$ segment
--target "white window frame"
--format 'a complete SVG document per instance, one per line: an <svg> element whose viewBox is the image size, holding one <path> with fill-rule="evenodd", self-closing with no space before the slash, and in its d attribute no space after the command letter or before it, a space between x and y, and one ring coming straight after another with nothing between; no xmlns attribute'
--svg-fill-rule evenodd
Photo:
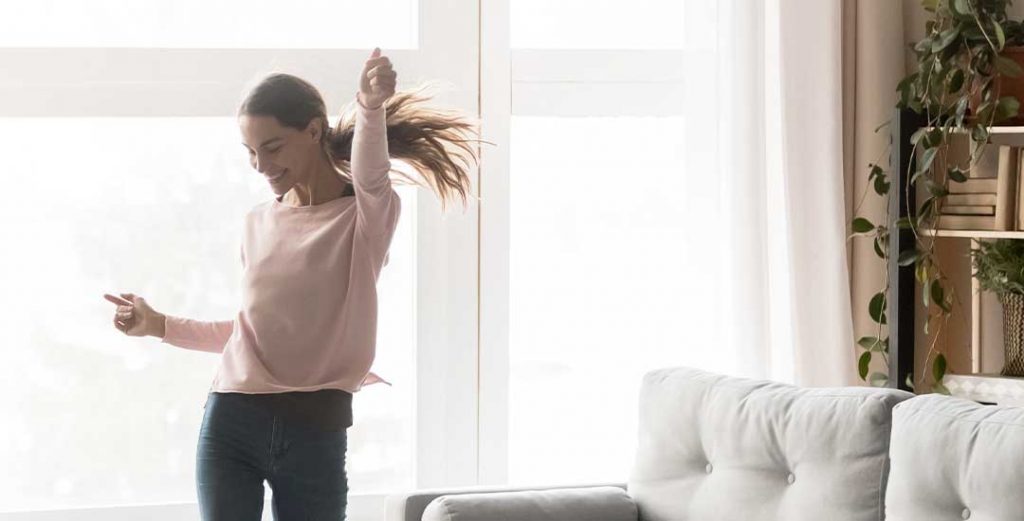
<svg viewBox="0 0 1024 521"><path fill-rule="evenodd" d="M700 81L700 71L686 71L686 64L698 62L711 55L709 51L678 50L554 49L510 49L510 0L487 0L481 10L480 79L482 131L484 140L496 143L497 147L485 146L481 171L483 204L480 215L480 258L479 435L480 443L478 485L503 485L508 483L509 354L510 176L510 154L515 146L510 133L512 116L577 117L667 117L683 114L686 96L700 95L701 84L685 80L690 72ZM700 131L701 122L687 122L688 131Z"/></svg>
<svg viewBox="0 0 1024 521"><path fill-rule="evenodd" d="M329 107L337 107L354 97L358 72L369 50L281 49L277 50L82 48L0 48L0 117L133 117L232 116L248 82L271 66L298 73L320 87ZM421 189L417 195L416 217L417 299L417 332L415 414L416 435L415 487L471 485L478 481L478 273L479 205L472 202L465 213L457 205L444 216L433 194ZM479 116L479 0L433 0L419 2L419 48L386 50L400 74L399 89L428 80L443 80L450 88L437 96L435 104ZM182 503L5 513L9 521L64 519L123 521L138 519L177 520L198 518L198 504ZM383 519L386 494L349 494L348 518L355 520ZM269 519L269 497L264 510L264 519ZM474 188L479 186L477 172L473 171Z"/></svg>
<svg viewBox="0 0 1024 521"><path fill-rule="evenodd" d="M511 115L552 116L668 116L680 113L686 93L684 51L570 50L510 50L509 0L430 0L419 4L419 48L387 51L400 73L399 88L427 79L441 79L453 86L435 102L480 117L482 139L495 144L481 146L481 168L471 173L479 204L472 201L464 213L457 204L443 216L434 195L419 190L416 203L417 327L415 414L416 437L415 488L506 484L508 479L509 183ZM7 49L0 49L0 117L31 116L89 117L94 116L231 116L245 85L257 71L271 64L314 73L303 74L321 88L329 106L339 106L354 95L355 79L366 52L357 50L56 49ZM198 518L197 503L57 510L7 514L9 521L74 519L116 521L144 518L162 521ZM386 494L349 495L349 520L383 520Z"/></svg>

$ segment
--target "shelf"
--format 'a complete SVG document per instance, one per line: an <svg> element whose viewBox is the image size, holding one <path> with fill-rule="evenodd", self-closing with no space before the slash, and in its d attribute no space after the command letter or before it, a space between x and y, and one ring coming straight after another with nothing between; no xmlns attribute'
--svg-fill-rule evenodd
<svg viewBox="0 0 1024 521"><path fill-rule="evenodd" d="M990 129L989 142L996 145L1019 146L1024 146L1024 127L1017 126L1009 127L999 127L997 126Z"/></svg>
<svg viewBox="0 0 1024 521"><path fill-rule="evenodd" d="M1005 231L983 230L950 230L942 229L938 230L928 229L920 229L919 232L923 235L941 237L968 238L995 239L1024 239L1024 231L1015 231L1011 230Z"/></svg>
<svg viewBox="0 0 1024 521"><path fill-rule="evenodd" d="M943 383L953 396L959 397L976 401L1001 405L1018 406L1024 406L1024 377L1010 377L998 375L982 374L964 375L948 374L943 378Z"/></svg>

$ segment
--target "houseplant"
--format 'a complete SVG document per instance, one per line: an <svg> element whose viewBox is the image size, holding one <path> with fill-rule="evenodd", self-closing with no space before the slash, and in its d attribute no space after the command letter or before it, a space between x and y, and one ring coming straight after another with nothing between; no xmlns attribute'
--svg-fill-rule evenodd
<svg viewBox="0 0 1024 521"><path fill-rule="evenodd" d="M1008 376L1024 376L1024 240L999 239L989 242L980 242L978 248L972 249L972 264L981 289L994 292L1003 305L1003 324L1005 361L1001 374Z"/></svg>
<svg viewBox="0 0 1024 521"><path fill-rule="evenodd" d="M926 37L912 46L918 69L899 81L897 107L910 109L924 116L927 123L912 135L911 142L916 159L911 170L904 174L909 194L924 193L923 202L909 201L910 217L895 219L898 209L890 201L885 222L877 225L864 217L855 217L851 224L853 234L873 238L875 254L887 262L890 230L897 228L910 229L915 237L914 247L900 252L897 261L900 266L914 266L916 278L922 290L921 298L927 312L924 329L926 336L935 323L941 329L951 314L956 297L934 254L934 240L922 231L933 228L951 183L962 183L984 152L993 125L1017 122L1019 110L1018 96L1024 95L1020 83L1024 70L1015 60L1015 51L1024 41L1021 22L1008 19L1006 11L1011 0L923 0L922 5L932 16L926 21ZM859 374L862 379L876 385L888 385L887 371L870 373L871 358L879 357L888 365L888 339L886 335L887 296L890 283L887 270L883 288L869 301L868 312L877 327L875 335L860 338ZM919 382L930 372L934 391L946 392L942 380L946 372L946 357L935 341L940 337L936 334L926 357L932 368L920 375ZM973 143L969 164L947 165L946 157L953 133L965 133ZM869 165L869 183L874 192L883 197L888 195L890 186L885 168L876 162Z"/></svg>

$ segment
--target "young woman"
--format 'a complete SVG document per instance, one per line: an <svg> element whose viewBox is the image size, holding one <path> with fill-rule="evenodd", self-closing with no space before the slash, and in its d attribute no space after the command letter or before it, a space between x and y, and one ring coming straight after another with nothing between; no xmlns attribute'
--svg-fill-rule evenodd
<svg viewBox="0 0 1024 521"><path fill-rule="evenodd" d="M395 93L396 75L388 58L375 49L360 73L358 93L335 128L329 127L324 101L315 86L288 74L271 74L249 92L238 111L238 121L251 166L265 177L276 197L255 207L246 215L241 253L243 269L242 309L232 321L205 322L158 313L142 298L130 293L104 296L117 305L113 325L129 336L152 335L179 347L223 354L208 394L197 448L196 481L202 520L260 520L265 479L273 490L273 511L275 520L344 519L348 487L345 465L347 430L352 424L352 395L366 385L390 382L370 371L375 355L377 304L376 284L400 215L400 200L390 181L390 156L412 165L444 204L457 193L465 203L470 184L466 170L478 159L470 145L473 124L457 113L428 109L417 91Z"/></svg>

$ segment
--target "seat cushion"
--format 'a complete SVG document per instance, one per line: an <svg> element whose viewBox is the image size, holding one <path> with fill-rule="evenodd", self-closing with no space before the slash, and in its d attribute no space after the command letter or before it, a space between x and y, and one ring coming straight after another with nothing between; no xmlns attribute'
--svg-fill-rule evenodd
<svg viewBox="0 0 1024 521"><path fill-rule="evenodd" d="M1024 408L985 406L968 400L933 394L920 396L898 405L894 412L892 441L890 450L891 470L887 493L887 520L898 521L941 519L983 519L987 521L1024 520Z"/></svg>
<svg viewBox="0 0 1024 521"><path fill-rule="evenodd" d="M646 373L641 387L638 441L635 464L627 486L645 521L776 520L813 520L876 521L882 519L892 406L913 396L905 391L871 388L802 388L778 383L723 376L687 368L664 368Z"/></svg>

